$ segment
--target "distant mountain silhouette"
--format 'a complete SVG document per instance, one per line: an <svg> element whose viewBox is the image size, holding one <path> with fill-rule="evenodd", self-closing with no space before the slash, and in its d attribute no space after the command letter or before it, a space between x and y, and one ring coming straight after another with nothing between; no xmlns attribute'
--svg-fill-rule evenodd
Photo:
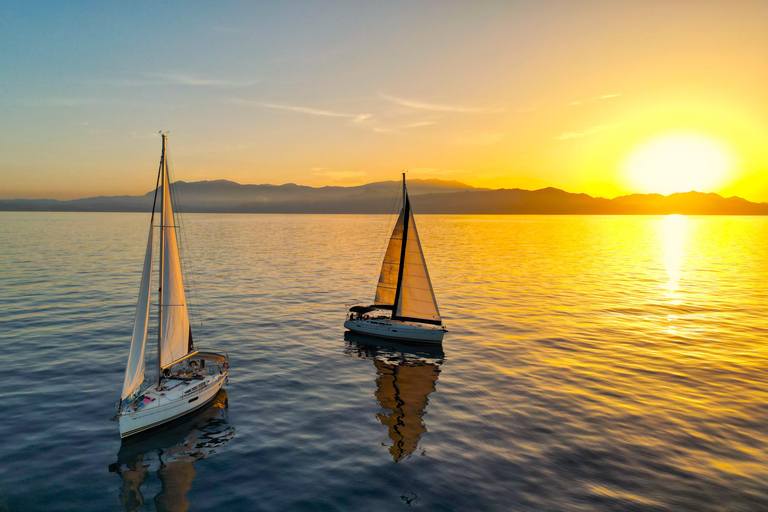
<svg viewBox="0 0 768 512"><path fill-rule="evenodd" d="M716 194L695 192L680 193L664 196L657 194L636 194L607 199L572 193L551 187L532 191L519 189L479 189L456 181L408 180L408 188L415 212L426 214L646 214L663 215L676 213L694 215L768 215L768 203L754 203L738 197L724 198ZM393 213L399 200L400 181L385 181L350 187L330 186L317 188L293 184L277 185L243 185L225 180L186 183L182 181L173 184L178 200L178 210L184 212L237 213ZM26 199L0 200L0 211L150 211L155 191L151 191L142 196L102 196L67 201Z"/></svg>
<svg viewBox="0 0 768 512"><path fill-rule="evenodd" d="M446 194L439 197L432 194L421 197L413 208L420 213L503 214L627 214L666 215L676 213L690 215L768 215L768 203L753 203L738 197L724 198L716 194L695 192L678 193L667 196L656 194L636 194L609 199L592 197L586 194L576 194L550 187L533 191L518 189L502 189L473 194L465 192Z"/></svg>

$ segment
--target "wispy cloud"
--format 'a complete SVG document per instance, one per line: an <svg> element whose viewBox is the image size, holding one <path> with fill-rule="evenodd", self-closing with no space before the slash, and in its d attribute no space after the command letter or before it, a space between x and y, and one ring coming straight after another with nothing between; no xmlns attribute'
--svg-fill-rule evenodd
<svg viewBox="0 0 768 512"><path fill-rule="evenodd" d="M608 131L623 128L627 124L607 124L605 125L597 125L580 132L567 132L554 137L555 139L560 140L566 140L576 138L580 138L590 136L600 132Z"/></svg>
<svg viewBox="0 0 768 512"><path fill-rule="evenodd" d="M117 86L130 87L163 86L205 87L232 88L247 87L259 83L259 80L240 80L208 78L178 73L148 73L144 78L134 79L126 79L110 80L106 83Z"/></svg>
<svg viewBox="0 0 768 512"><path fill-rule="evenodd" d="M381 97L391 102L401 106L419 110L438 112L471 113L496 112L485 109L463 106L431 103L407 99L397 97L382 93L379 93Z"/></svg>
<svg viewBox="0 0 768 512"><path fill-rule="evenodd" d="M407 124L402 125L398 128L408 129L409 128L416 128L428 126L436 124L436 122L434 121L422 121L418 122L415 122Z"/></svg>
<svg viewBox="0 0 768 512"><path fill-rule="evenodd" d="M414 122L400 125L397 126L385 127L378 126L373 128L373 131L380 133L393 133L398 131L403 130L418 128L434 125L437 123L434 121L422 121L418 122Z"/></svg>
<svg viewBox="0 0 768 512"><path fill-rule="evenodd" d="M374 117L373 114L364 113L362 114L353 114L328 110L311 107L270 103L239 99L226 100L229 103L248 106L281 110L318 116L344 118L349 119L356 123L361 123L370 120Z"/></svg>
<svg viewBox="0 0 768 512"><path fill-rule="evenodd" d="M181 74L165 73L152 73L151 76L155 76L159 80L169 84L189 86L229 86L233 83L219 79L204 78Z"/></svg>
<svg viewBox="0 0 768 512"><path fill-rule="evenodd" d="M570 102L569 105L574 106L579 106L588 103L601 100L617 98L623 95L619 93L614 93L612 94L608 94L594 97L582 100L578 100Z"/></svg>

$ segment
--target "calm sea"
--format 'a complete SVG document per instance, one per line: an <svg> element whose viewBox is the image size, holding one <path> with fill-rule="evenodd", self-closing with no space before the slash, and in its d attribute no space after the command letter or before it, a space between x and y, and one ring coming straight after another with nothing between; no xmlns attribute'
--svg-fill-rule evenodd
<svg viewBox="0 0 768 512"><path fill-rule="evenodd" d="M213 406L165 430L121 445L116 422L109 421L122 386L148 225L147 214L98 213L0 213L0 510L532 510L563 511L638 510L746 511L768 510L768 217L418 216L417 221L440 309L450 330L441 350L417 349L344 335L344 303L371 299L393 218L380 216L185 215L184 220L196 343L228 349L232 366L228 384Z"/></svg>

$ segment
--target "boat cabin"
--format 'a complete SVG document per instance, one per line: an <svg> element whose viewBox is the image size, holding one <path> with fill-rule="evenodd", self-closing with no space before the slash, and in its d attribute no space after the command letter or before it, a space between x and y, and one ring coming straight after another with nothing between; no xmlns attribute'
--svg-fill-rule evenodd
<svg viewBox="0 0 768 512"><path fill-rule="evenodd" d="M374 305L366 306L356 305L349 308L349 320L353 320L389 318L391 317L391 312L393 308L391 306L383 305Z"/></svg>
<svg viewBox="0 0 768 512"><path fill-rule="evenodd" d="M225 354L220 353L196 350L188 354L183 358L168 365L163 369L162 373L163 381L172 379L190 381L188 380L202 379L207 375L212 375L221 373L228 368L227 358Z"/></svg>

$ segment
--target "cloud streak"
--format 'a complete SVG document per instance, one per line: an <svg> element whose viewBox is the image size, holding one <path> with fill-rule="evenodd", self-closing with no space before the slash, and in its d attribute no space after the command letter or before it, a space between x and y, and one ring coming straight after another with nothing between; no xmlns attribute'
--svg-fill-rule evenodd
<svg viewBox="0 0 768 512"><path fill-rule="evenodd" d="M380 133L391 133L399 131L405 129L412 129L434 125L437 123L434 121L420 121L401 125L392 127L374 127L373 131Z"/></svg>
<svg viewBox="0 0 768 512"><path fill-rule="evenodd" d="M259 83L259 80L247 80L243 81L219 79L205 78L179 73L149 73L145 79L135 79L113 80L106 82L112 85L127 87L166 86L201 87L235 88L246 87Z"/></svg>
<svg viewBox="0 0 768 512"><path fill-rule="evenodd" d="M484 109L462 106L441 104L431 103L407 99L402 98L380 93L381 97L397 105L418 110L437 112L468 113L476 113L491 112L491 111Z"/></svg>
<svg viewBox="0 0 768 512"><path fill-rule="evenodd" d="M596 125L585 130L580 132L567 132L554 137L555 139L560 140L567 140L577 138L581 138L593 135L597 133L621 128L627 125L625 124L609 124L605 125Z"/></svg>
<svg viewBox="0 0 768 512"><path fill-rule="evenodd" d="M234 99L227 102L240 105L287 111L318 116L342 118L349 119L356 123L361 123L369 120L373 118L372 114L365 113L361 114L353 114L302 106L279 104L239 99Z"/></svg>
<svg viewBox="0 0 768 512"><path fill-rule="evenodd" d="M608 94L600 96L590 98L583 100L577 100L569 103L569 105L574 106L579 106L588 103L602 100L609 99L617 98L623 95L619 93L614 93L612 94Z"/></svg>

